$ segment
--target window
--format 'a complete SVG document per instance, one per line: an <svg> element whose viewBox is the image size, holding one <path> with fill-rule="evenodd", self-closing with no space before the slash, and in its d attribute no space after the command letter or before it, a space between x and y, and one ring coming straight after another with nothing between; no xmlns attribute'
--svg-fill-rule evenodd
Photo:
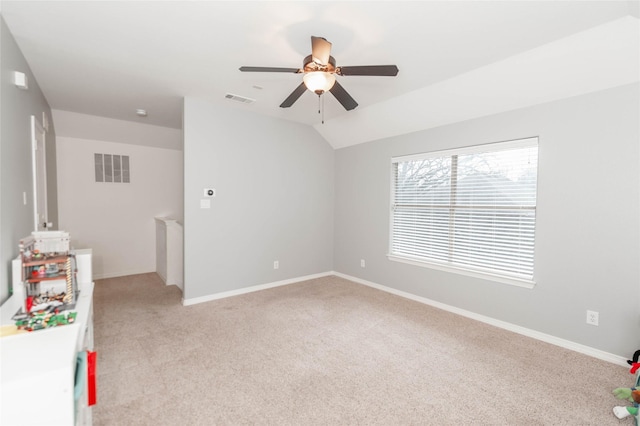
<svg viewBox="0 0 640 426"><path fill-rule="evenodd" d="M538 138L529 138L520 140L471 147L449 151L444 151L392 158L392 203L390 249L389 259L396 260L486 277L488 275L499 281L529 286L533 283L535 238Z"/></svg>

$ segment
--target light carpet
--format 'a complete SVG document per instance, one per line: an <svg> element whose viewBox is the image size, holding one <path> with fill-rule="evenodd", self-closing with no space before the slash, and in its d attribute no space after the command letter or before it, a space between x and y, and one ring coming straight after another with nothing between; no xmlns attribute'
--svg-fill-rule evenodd
<svg viewBox="0 0 640 426"><path fill-rule="evenodd" d="M94 425L435 425L585 425L634 424L631 419L619 420L612 415L612 406L628 404L613 398L613 388L631 386L633 378L628 369L339 278L331 276L186 307L182 306L179 288L165 285L155 273L96 281L95 292L95 344L98 355L98 404L93 408Z"/></svg>

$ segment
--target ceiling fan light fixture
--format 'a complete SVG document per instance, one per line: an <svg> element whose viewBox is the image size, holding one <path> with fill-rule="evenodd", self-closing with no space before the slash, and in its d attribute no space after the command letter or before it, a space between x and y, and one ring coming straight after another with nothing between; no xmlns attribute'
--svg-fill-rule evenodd
<svg viewBox="0 0 640 426"><path fill-rule="evenodd" d="M308 90L317 94L321 94L328 91L332 88L335 83L336 79L334 74L329 72L317 71L305 73L303 77L303 81Z"/></svg>
<svg viewBox="0 0 640 426"><path fill-rule="evenodd" d="M318 95L319 106L322 99L321 94L329 91L342 106L348 111L352 110L359 105L336 79L335 74L342 76L396 76L399 68L395 65L336 66L336 60L331 54L331 43L322 37L311 36L312 53L303 59L302 68L267 67L251 66L242 66L238 69L242 72L271 72L303 74L303 80L280 105L281 108L289 108L308 90Z"/></svg>

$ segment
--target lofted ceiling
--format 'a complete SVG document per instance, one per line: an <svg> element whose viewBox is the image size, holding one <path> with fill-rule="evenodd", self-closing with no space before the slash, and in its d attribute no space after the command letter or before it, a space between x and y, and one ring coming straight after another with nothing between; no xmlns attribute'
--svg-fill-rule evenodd
<svg viewBox="0 0 640 426"><path fill-rule="evenodd" d="M183 97L193 96L235 108L311 125L336 148L639 81L639 38L638 1L341 1L2 1L0 10L52 108L181 129ZM289 109L278 106L301 83L302 75L279 73L241 73L239 66L301 67L303 58L311 53L310 36L323 36L333 44L332 53L339 65L396 64L400 70L397 77L338 76L338 80L360 105L348 112L330 94L324 95L324 125L318 112L318 96L308 91ZM224 98L227 93L255 99L255 103L245 104ZM137 108L147 109L147 118L134 115Z"/></svg>

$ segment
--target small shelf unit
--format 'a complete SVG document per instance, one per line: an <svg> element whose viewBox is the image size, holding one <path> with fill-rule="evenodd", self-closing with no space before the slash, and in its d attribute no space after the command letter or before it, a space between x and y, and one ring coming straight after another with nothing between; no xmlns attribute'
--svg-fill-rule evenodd
<svg viewBox="0 0 640 426"><path fill-rule="evenodd" d="M77 270L75 255L68 251L68 245L62 244L54 245L59 251L49 252L39 252L38 247L39 239L33 236L29 236L20 240L19 245L21 264L21 279L24 289L22 296L24 300L23 305L23 312L28 312L28 304L27 300L31 297L42 297L54 293L60 295L64 293L62 301L69 308L74 307L78 297ZM53 246L49 240L46 245L49 249Z"/></svg>

